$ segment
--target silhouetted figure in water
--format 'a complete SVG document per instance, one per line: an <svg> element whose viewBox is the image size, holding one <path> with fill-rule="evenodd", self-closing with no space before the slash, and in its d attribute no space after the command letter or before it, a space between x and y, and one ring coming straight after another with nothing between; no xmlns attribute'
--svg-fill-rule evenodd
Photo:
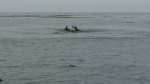
<svg viewBox="0 0 150 84"><path fill-rule="evenodd" d="M68 28L68 26L65 27L64 30L70 32L75 32L80 31L77 27L77 26L72 25L72 28Z"/></svg>
<svg viewBox="0 0 150 84"><path fill-rule="evenodd" d="M74 28L76 31L80 31L79 30L76 25Z"/></svg>
<svg viewBox="0 0 150 84"><path fill-rule="evenodd" d="M72 25L72 28L76 29L75 30L75 31L79 31L79 28L78 30L77 26Z"/></svg>
<svg viewBox="0 0 150 84"><path fill-rule="evenodd" d="M4 80L0 79L0 83L1 82Z"/></svg>
<svg viewBox="0 0 150 84"><path fill-rule="evenodd" d="M69 30L67 25L64 30L69 31L70 31L70 28Z"/></svg>

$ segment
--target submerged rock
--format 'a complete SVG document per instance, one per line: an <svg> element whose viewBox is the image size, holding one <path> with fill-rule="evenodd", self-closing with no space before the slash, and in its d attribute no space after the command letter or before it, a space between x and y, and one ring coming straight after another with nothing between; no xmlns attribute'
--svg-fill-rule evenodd
<svg viewBox="0 0 150 84"><path fill-rule="evenodd" d="M69 65L69 67L76 67L76 65Z"/></svg>
<svg viewBox="0 0 150 84"><path fill-rule="evenodd" d="M4 80L0 79L0 83L1 82Z"/></svg>

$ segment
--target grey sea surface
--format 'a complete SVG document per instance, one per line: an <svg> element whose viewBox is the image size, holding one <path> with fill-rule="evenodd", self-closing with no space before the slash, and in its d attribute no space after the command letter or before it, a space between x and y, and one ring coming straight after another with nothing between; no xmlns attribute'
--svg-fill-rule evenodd
<svg viewBox="0 0 150 84"><path fill-rule="evenodd" d="M0 13L0 78L4 80L0 84L150 84L150 13ZM78 32L70 32L64 31L65 26L70 26L75 25L81 30Z"/></svg>

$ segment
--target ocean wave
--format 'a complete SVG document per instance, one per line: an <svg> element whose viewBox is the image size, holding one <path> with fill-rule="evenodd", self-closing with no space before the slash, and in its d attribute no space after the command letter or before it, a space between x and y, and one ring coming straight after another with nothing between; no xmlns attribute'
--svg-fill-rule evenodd
<svg viewBox="0 0 150 84"><path fill-rule="evenodd" d="M0 17L3 18L93 18L95 17L87 16L82 16L68 15L46 15L48 16L42 15L10 15L4 16L6 15L1 15Z"/></svg>

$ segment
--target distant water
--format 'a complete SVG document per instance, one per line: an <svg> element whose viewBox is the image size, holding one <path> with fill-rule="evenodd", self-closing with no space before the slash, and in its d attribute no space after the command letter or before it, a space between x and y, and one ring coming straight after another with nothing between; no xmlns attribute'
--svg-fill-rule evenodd
<svg viewBox="0 0 150 84"><path fill-rule="evenodd" d="M0 13L0 78L4 80L1 84L150 84L150 47L150 13ZM72 27L70 26L75 25L82 31L78 32L67 32L63 30L66 26Z"/></svg>

